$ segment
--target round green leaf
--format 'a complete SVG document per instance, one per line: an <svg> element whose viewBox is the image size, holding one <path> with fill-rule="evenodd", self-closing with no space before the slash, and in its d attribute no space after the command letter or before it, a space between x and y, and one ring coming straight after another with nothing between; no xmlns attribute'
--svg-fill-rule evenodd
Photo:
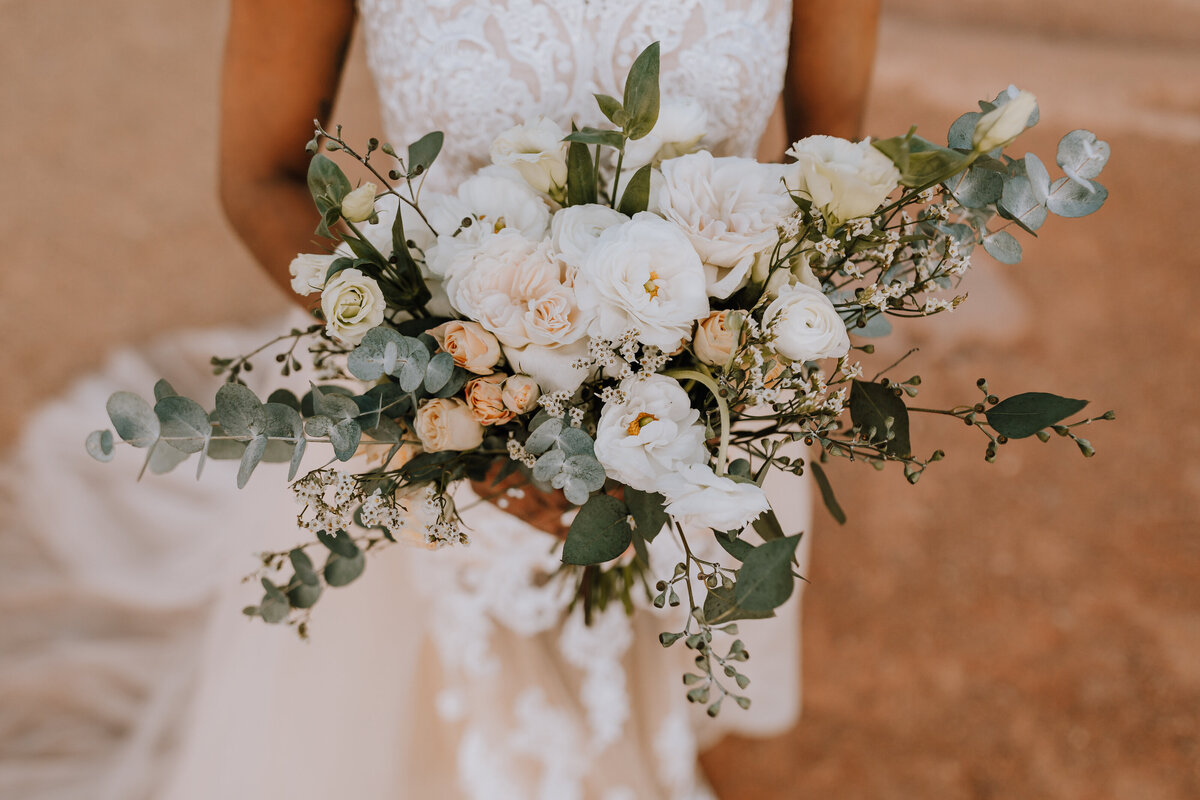
<svg viewBox="0 0 1200 800"><path fill-rule="evenodd" d="M632 530L628 523L629 509L619 500L608 495L599 494L591 497L581 508L573 521L564 544L562 559L564 563L580 565L600 564L621 555L632 541Z"/></svg>
<svg viewBox="0 0 1200 800"><path fill-rule="evenodd" d="M159 420L148 403L138 395L123 391L112 394L107 403L107 411L116 433L123 440L139 448L148 447L158 440L161 429Z"/></svg>
<svg viewBox="0 0 1200 800"><path fill-rule="evenodd" d="M331 586L336 587L345 586L357 579L362 573L365 567L365 556L360 550L355 556L348 558L337 553L331 553L326 562L323 571L326 582Z"/></svg>
<svg viewBox="0 0 1200 800"><path fill-rule="evenodd" d="M114 445L113 434L109 429L92 431L86 439L86 448L89 455L98 461L105 462L111 461L114 455Z"/></svg>

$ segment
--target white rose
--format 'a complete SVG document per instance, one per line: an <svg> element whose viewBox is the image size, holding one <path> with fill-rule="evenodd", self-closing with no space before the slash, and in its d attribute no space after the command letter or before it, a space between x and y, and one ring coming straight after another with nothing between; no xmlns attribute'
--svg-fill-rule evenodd
<svg viewBox="0 0 1200 800"><path fill-rule="evenodd" d="M581 339L571 344L557 347L530 344L520 348L505 347L503 351L512 369L531 376L544 392L564 391L573 394L588 377L591 370L573 366L574 362L588 355L587 339Z"/></svg>
<svg viewBox="0 0 1200 800"><path fill-rule="evenodd" d="M366 221L373 215L375 199L377 188L373 182L366 182L359 187L346 194L341 203L341 212L343 217L350 222L357 223Z"/></svg>
<svg viewBox="0 0 1200 800"><path fill-rule="evenodd" d="M693 322L707 316L710 311L705 286L704 268L692 245L678 227L648 212L642 212L628 222L606 229L586 258L580 272L583 279L578 287L581 305L595 310L596 316L589 333L609 339L616 339L629 329L637 329L639 342L657 347L666 352L673 352L690 337Z"/></svg>
<svg viewBox="0 0 1200 800"><path fill-rule="evenodd" d="M530 344L554 347L570 344L585 336L591 316L579 307L567 268L552 253L548 242L535 243L516 232L505 230L486 239L469 262L454 269L446 283L450 302L459 313L475 321L496 335L503 345L518 348Z"/></svg>
<svg viewBox="0 0 1200 800"><path fill-rule="evenodd" d="M325 277L332 262L338 257L337 255L299 254L292 261L289 266L289 271L292 277L291 288L298 294L306 296L321 290L325 282Z"/></svg>
<svg viewBox="0 0 1200 800"><path fill-rule="evenodd" d="M348 268L333 276L322 291L321 306L326 322L326 331L330 335L349 345L358 345L369 330L377 326L383 321L386 305L378 283L355 268Z"/></svg>
<svg viewBox="0 0 1200 800"><path fill-rule="evenodd" d="M567 174L567 143L562 140L567 134L556 122L539 115L533 120L513 127L496 138L491 147L491 157L494 164L514 168L533 189L544 194L553 194L561 191L566 184Z"/></svg>
<svg viewBox="0 0 1200 800"><path fill-rule="evenodd" d="M623 172L628 168L631 173L646 164L656 166L664 160L695 152L708 129L708 117L704 107L691 98L663 99L654 128L643 138L627 142L623 164Z"/></svg>
<svg viewBox="0 0 1200 800"><path fill-rule="evenodd" d="M585 204L565 208L554 214L551 220L551 242L554 249L566 263L578 267L593 247L603 231L612 226L629 220L626 216L607 206L596 204Z"/></svg>
<svg viewBox="0 0 1200 800"><path fill-rule="evenodd" d="M606 403L602 410L596 433L595 455L610 476L636 489L657 492L661 479L689 464L706 464L709 456L704 440L704 428L699 421L699 412L692 407L687 394L676 380L659 374L652 374L644 378L634 377L623 380L619 386L626 396L623 403Z"/></svg>
<svg viewBox="0 0 1200 800"><path fill-rule="evenodd" d="M765 492L756 484L740 482L724 476L718 476L707 464L689 464L664 477L658 488L668 501L665 511L682 524L707 527L719 531L740 531L770 508Z"/></svg>
<svg viewBox="0 0 1200 800"><path fill-rule="evenodd" d="M503 383L502 392L503 405L517 415L531 412L537 405L537 401L540 396L540 389L536 381L528 375L517 374L508 377Z"/></svg>
<svg viewBox="0 0 1200 800"><path fill-rule="evenodd" d="M868 215L878 208L899 183L900 174L893 163L866 140L855 143L835 137L819 135L803 139L793 144L786 153L796 159L796 163L788 166L789 186L811 199L815 207L831 220L841 222Z"/></svg>
<svg viewBox="0 0 1200 800"><path fill-rule="evenodd" d="M749 158L715 158L707 151L662 162L663 188L658 200L659 213L684 231L704 263L708 295L725 299L746 284L756 260L768 257L779 238L778 224L796 208L782 181L784 168L778 165L760 164Z"/></svg>
<svg viewBox="0 0 1200 800"><path fill-rule="evenodd" d="M1027 91L1017 90L1015 86L1011 86L998 99L1002 104L983 115L977 120L973 135L973 149L978 152L988 152L997 148L1006 146L1028 127L1032 116L1038 109L1035 95Z"/></svg>
<svg viewBox="0 0 1200 800"><path fill-rule="evenodd" d="M426 452L434 452L452 450L459 451L470 450L480 446L484 435L484 427L477 421L466 401L454 398L434 398L423 404L418 411L414 423L414 430Z"/></svg>
<svg viewBox="0 0 1200 800"><path fill-rule="evenodd" d="M805 361L846 355L851 347L844 323L829 299L820 291L809 286L799 284L780 288L778 297L768 305L763 318L764 330L774 335L774 347L779 354L793 361Z"/></svg>

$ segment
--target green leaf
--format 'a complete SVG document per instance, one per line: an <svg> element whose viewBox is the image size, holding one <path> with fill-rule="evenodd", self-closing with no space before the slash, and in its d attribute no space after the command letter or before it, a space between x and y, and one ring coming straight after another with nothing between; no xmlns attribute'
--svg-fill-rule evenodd
<svg viewBox="0 0 1200 800"><path fill-rule="evenodd" d="M668 523L669 518L665 511L666 499L660 494L641 491L627 486L624 493L625 502L634 519L638 535L647 542L652 542Z"/></svg>
<svg viewBox="0 0 1200 800"><path fill-rule="evenodd" d="M1106 201L1108 193L1105 187L1094 181L1075 182L1067 178L1060 178L1052 185L1047 201L1048 210L1061 217L1074 218L1085 216L1098 210Z"/></svg>
<svg viewBox="0 0 1200 800"><path fill-rule="evenodd" d="M362 437L362 428L355 419L345 419L332 426L329 432L330 441L334 450L335 456L339 461L345 462L350 460L356 453Z"/></svg>
<svg viewBox="0 0 1200 800"><path fill-rule="evenodd" d="M144 399L133 393L121 391L115 393L108 399L106 407L109 417L118 436L123 440L139 448L148 447L159 439L161 428L159 420L150 406Z"/></svg>
<svg viewBox="0 0 1200 800"><path fill-rule="evenodd" d="M989 408L985 413L987 424L1002 435L1014 439L1031 436L1073 414L1077 413L1087 406L1089 401L1063 397L1048 393L1029 392L1012 396Z"/></svg>
<svg viewBox="0 0 1200 800"><path fill-rule="evenodd" d="M765 542L749 553L738 571L734 595L737 606L746 611L759 613L771 611L783 604L792 595L794 580L791 563L802 534Z"/></svg>
<svg viewBox="0 0 1200 800"><path fill-rule="evenodd" d="M410 177L427 170L434 162L443 146L444 136L441 131L434 131L422 137L408 147L408 168Z"/></svg>
<svg viewBox="0 0 1200 800"><path fill-rule="evenodd" d="M381 422L389 417L398 417L410 407L409 398L396 383L386 382L374 386L362 395L353 398L359 410L356 420L364 430L369 430L380 426Z"/></svg>
<svg viewBox="0 0 1200 800"><path fill-rule="evenodd" d="M1005 181L1000 202L997 208L1001 215L1016 222L1031 233L1040 228L1047 218L1047 208L1037 199L1030 180L1024 175L1018 175Z"/></svg>
<svg viewBox="0 0 1200 800"><path fill-rule="evenodd" d="M89 455L98 461L105 462L111 461L114 455L114 445L113 434L109 429L93 431L86 439L86 448Z"/></svg>
<svg viewBox="0 0 1200 800"><path fill-rule="evenodd" d="M558 475L551 479L551 485L562 490L569 501L577 505L585 505L591 493L602 488L606 479L605 470L598 460L591 454L570 455L566 458ZM551 452L564 452L559 449Z"/></svg>
<svg viewBox="0 0 1200 800"><path fill-rule="evenodd" d="M592 159L587 145L579 142L569 142L567 158L567 205L571 206L597 203L598 197L597 188Z"/></svg>
<svg viewBox="0 0 1200 800"><path fill-rule="evenodd" d="M229 435L251 437L264 433L266 426L266 419L262 404L251 390L242 384L226 383L219 388L216 397L216 411L222 427Z"/></svg>
<svg viewBox="0 0 1200 800"><path fill-rule="evenodd" d="M155 383L154 390L154 395L156 402L161 400L166 397L174 396L178 394L169 382L164 379L160 379Z"/></svg>
<svg viewBox="0 0 1200 800"><path fill-rule="evenodd" d="M628 117L624 112L621 102L614 98L608 95L597 93L593 95L597 101L601 111L612 123L620 127L623 127Z"/></svg>
<svg viewBox="0 0 1200 800"><path fill-rule="evenodd" d="M307 175L309 190L320 211L324 214L330 204L338 206L347 193L351 191L352 187L350 182L337 164L323 154L315 154L310 162Z"/></svg>
<svg viewBox="0 0 1200 800"><path fill-rule="evenodd" d="M301 403L298 397L292 391L285 389L276 389L267 397L267 402L285 405L289 406L297 411L301 411Z"/></svg>
<svg viewBox="0 0 1200 800"><path fill-rule="evenodd" d="M779 521L773 509L768 508L768 510L753 521L752 525L756 531L764 541L772 541L784 538L785 534Z"/></svg>
<svg viewBox="0 0 1200 800"><path fill-rule="evenodd" d="M524 445L529 452L534 455L539 455L550 449L557 441L559 433L563 430L564 424L562 418L548 418L531 432Z"/></svg>
<svg viewBox="0 0 1200 800"><path fill-rule="evenodd" d="M775 616L774 610L760 611L750 611L739 606L736 599L736 585L727 587L723 586L708 590L703 606L703 615L706 623L714 625L746 619L761 619Z"/></svg>
<svg viewBox="0 0 1200 800"><path fill-rule="evenodd" d="M979 112L967 112L955 120L948 131L948 146L955 149L972 150L973 146L973 136L977 121L983 115Z"/></svg>
<svg viewBox="0 0 1200 800"><path fill-rule="evenodd" d="M998 231L984 236L983 243L985 251L999 262L1006 264L1015 264L1020 262L1022 257L1022 248L1018 240L1006 231Z"/></svg>
<svg viewBox="0 0 1200 800"><path fill-rule="evenodd" d="M296 548L289 552L289 558L296 573L296 577L303 583L309 585L314 585L318 584L319 580L314 568L311 558L300 548Z"/></svg>
<svg viewBox="0 0 1200 800"><path fill-rule="evenodd" d="M923 186L937 179L945 180L968 162L969 156L948 148L942 147L911 133L909 134L872 142L875 148L891 159L901 174L901 184L907 187Z"/></svg>
<svg viewBox="0 0 1200 800"><path fill-rule="evenodd" d="M321 596L323 588L320 584L299 583L288 590L286 598L291 607L300 609L311 608Z"/></svg>
<svg viewBox="0 0 1200 800"><path fill-rule="evenodd" d="M632 540L632 530L628 523L629 509L619 500L608 495L600 494L591 497L580 509L570 527L563 549L562 559L565 564L586 565L603 563L619 556L627 549Z"/></svg>
<svg viewBox="0 0 1200 800"><path fill-rule="evenodd" d="M1035 197L1039 203L1046 204L1050 188L1050 176L1045 166L1035 154L1027 153L1023 160L1026 178L1030 181L1030 185Z"/></svg>
<svg viewBox="0 0 1200 800"><path fill-rule="evenodd" d="M279 624L286 620L290 610L290 605L285 595L276 587L272 587L274 592L269 591L264 597L258 609L258 613L268 624Z"/></svg>
<svg viewBox="0 0 1200 800"><path fill-rule="evenodd" d="M310 392L313 408L313 413L328 417L334 422L355 418L359 413L358 405L354 402L352 393L342 387L330 386L319 387L312 383ZM325 435L324 431L313 435Z"/></svg>
<svg viewBox="0 0 1200 800"><path fill-rule="evenodd" d="M176 395L172 396L163 396L156 404L154 411L160 422L162 436L171 440L170 445L181 452L188 454L199 452L205 448L213 430L206 411L196 402L186 397Z"/></svg>
<svg viewBox="0 0 1200 800"><path fill-rule="evenodd" d="M1070 132L1060 139L1055 160L1068 176L1074 179L1090 180L1098 177L1110 157L1110 147L1106 142L1099 140L1091 131L1079 129Z"/></svg>
<svg viewBox="0 0 1200 800"><path fill-rule="evenodd" d="M621 131L609 130L602 130L589 127L585 127L564 137L564 141L590 145L597 144L611 147L623 151L626 137Z"/></svg>
<svg viewBox="0 0 1200 800"><path fill-rule="evenodd" d="M847 518L844 511L838 502L834 493L833 488L825 472L818 462L813 461L809 464L826 508L839 524L845 524Z"/></svg>
<svg viewBox="0 0 1200 800"><path fill-rule="evenodd" d="M189 457L187 453L182 452L161 439L152 446L147 462L147 468L154 474L167 474Z"/></svg>
<svg viewBox="0 0 1200 800"><path fill-rule="evenodd" d="M903 400L895 394L890 387L877 383L854 380L850 391L849 406L852 421L871 443L881 447L889 454L902 457L911 456L908 413ZM888 438L887 419L892 419L892 438Z"/></svg>
<svg viewBox="0 0 1200 800"><path fill-rule="evenodd" d="M1003 176L992 170L974 167L959 173L944 184L958 202L965 207L980 209L985 208L1000 199L1004 183Z"/></svg>
<svg viewBox="0 0 1200 800"><path fill-rule="evenodd" d="M628 216L647 210L649 203L651 169L650 165L645 165L637 170L629 181L622 195L618 210Z"/></svg>
<svg viewBox="0 0 1200 800"><path fill-rule="evenodd" d="M755 546L744 540L739 537L736 532L715 532L714 536L719 545L728 553L733 557L739 561L744 561L746 557L751 551L755 549Z"/></svg>
<svg viewBox="0 0 1200 800"><path fill-rule="evenodd" d="M444 352L439 352L432 357L427 365L423 381L424 390L432 395L444 388L454 374L454 360L450 353Z"/></svg>
<svg viewBox="0 0 1200 800"><path fill-rule="evenodd" d="M289 481L293 479L306 445L303 422L297 410L288 405L268 402L263 406L267 421L267 436L271 438L263 457L264 461L290 462Z"/></svg>
<svg viewBox="0 0 1200 800"><path fill-rule="evenodd" d="M623 128L629 139L636 140L645 136L653 129L658 119L660 102L659 96L660 48L659 42L654 42L643 51L632 64L625 84L623 108L629 119Z"/></svg>
<svg viewBox="0 0 1200 800"><path fill-rule="evenodd" d="M360 553L360 549L349 534L341 530L331 533L323 530L317 533L318 540L331 552L348 559L353 558Z"/></svg>
<svg viewBox="0 0 1200 800"><path fill-rule="evenodd" d="M556 448L545 451L536 461L532 470L533 478L538 481L549 483L562 470L566 457L562 450Z"/></svg>
<svg viewBox="0 0 1200 800"><path fill-rule="evenodd" d="M244 488L254 470L260 462L264 453L268 440L264 434L258 434L247 445L242 455L237 476L237 487L240 489Z"/></svg>
<svg viewBox="0 0 1200 800"><path fill-rule="evenodd" d="M357 579L362 573L365 567L365 556L360 550L355 556L347 558L336 553L331 553L328 558L323 569L325 580L329 586L336 587L345 586Z"/></svg>

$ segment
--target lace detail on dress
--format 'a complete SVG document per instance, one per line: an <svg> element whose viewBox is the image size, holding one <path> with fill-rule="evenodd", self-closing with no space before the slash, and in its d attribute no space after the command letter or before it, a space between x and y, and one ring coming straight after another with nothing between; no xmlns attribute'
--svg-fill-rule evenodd
<svg viewBox="0 0 1200 800"><path fill-rule="evenodd" d="M446 133L445 148L429 178L431 188L444 189L486 163L492 138L520 121L542 114L564 124L608 126L591 95L598 92L620 97L623 79L636 55L656 38L662 43L662 93L665 98L692 98L708 112L709 132L705 143L719 155L752 156L781 89L786 63L791 3L787 0L394 0L358 0L367 40L369 63L376 82L388 137L399 148L435 128Z"/></svg>

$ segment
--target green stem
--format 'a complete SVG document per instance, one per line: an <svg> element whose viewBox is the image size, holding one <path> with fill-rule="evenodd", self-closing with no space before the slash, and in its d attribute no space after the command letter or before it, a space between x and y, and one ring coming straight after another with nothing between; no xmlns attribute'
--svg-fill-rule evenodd
<svg viewBox="0 0 1200 800"><path fill-rule="evenodd" d="M722 475L726 473L727 458L731 432L730 414L728 405L722 396L720 388L716 382L709 376L698 371L681 369L668 371L663 374L677 379L681 378L694 380L703 385L709 390L717 403L720 419L720 440L717 458L717 472Z"/></svg>

